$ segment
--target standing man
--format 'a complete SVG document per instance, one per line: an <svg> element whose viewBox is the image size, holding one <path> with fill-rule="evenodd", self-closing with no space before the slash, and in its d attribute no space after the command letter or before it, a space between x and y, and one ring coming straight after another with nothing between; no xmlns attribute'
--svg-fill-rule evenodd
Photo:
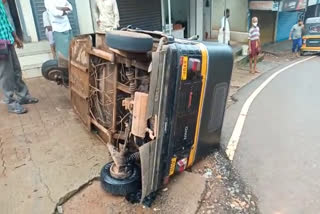
<svg viewBox="0 0 320 214"><path fill-rule="evenodd" d="M47 38L49 42L51 49L51 50L54 60L56 57L55 42L53 36L52 27L51 20L50 22L48 11L45 11L43 14L43 22Z"/></svg>
<svg viewBox="0 0 320 214"><path fill-rule="evenodd" d="M298 23L293 26L290 32L289 36L289 40L292 40L293 42L292 47L292 51L293 55L297 55L295 56L297 57L301 56L299 54L302 44L302 34L304 27L303 22L302 20L298 20Z"/></svg>
<svg viewBox="0 0 320 214"><path fill-rule="evenodd" d="M69 50L70 42L72 38L72 29L67 15L72 12L73 9L71 4L66 0L45 0L45 6L48 12L52 27L54 41L55 41L56 54L58 58L61 57L66 58L64 59L69 59Z"/></svg>
<svg viewBox="0 0 320 214"><path fill-rule="evenodd" d="M98 32L104 33L108 31L111 31L118 28L120 26L119 21L120 21L118 8L116 0L96 0L95 8L95 12L94 14L98 27Z"/></svg>
<svg viewBox="0 0 320 214"><path fill-rule="evenodd" d="M31 97L29 93L28 89L26 85L22 79L22 75L20 63L15 50L15 45L19 48L23 48L23 43L17 36L13 28L9 22L4 5L6 2L6 0L2 0L0 3L0 85L2 90L4 94L4 101L8 106L8 111L11 113L22 114L27 112L27 109L22 106L24 104L33 104L38 102L38 99ZM16 95L16 98L13 96Z"/></svg>
<svg viewBox="0 0 320 214"><path fill-rule="evenodd" d="M219 31L218 40L219 43L224 44L230 45L230 27L229 23L230 11L229 9L226 9L225 13L224 11L224 16L221 20L221 27Z"/></svg>
<svg viewBox="0 0 320 214"><path fill-rule="evenodd" d="M256 68L257 62L257 58L261 50L260 35L260 30L258 26L258 19L257 17L253 17L252 20L252 26L249 31L249 44L250 64L250 73L252 74L259 73L259 72ZM252 68L253 60L254 61L254 65Z"/></svg>

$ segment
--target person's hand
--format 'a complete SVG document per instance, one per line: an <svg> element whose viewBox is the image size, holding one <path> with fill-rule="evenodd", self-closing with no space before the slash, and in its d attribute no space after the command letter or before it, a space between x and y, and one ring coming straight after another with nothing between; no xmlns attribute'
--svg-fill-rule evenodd
<svg viewBox="0 0 320 214"><path fill-rule="evenodd" d="M290 40L292 40L290 36L289 39Z"/></svg>
<svg viewBox="0 0 320 214"><path fill-rule="evenodd" d="M248 49L249 53L250 55L251 53L251 48Z"/></svg>
<svg viewBox="0 0 320 214"><path fill-rule="evenodd" d="M259 53L261 53L261 46L257 46L259 47L257 48Z"/></svg>
<svg viewBox="0 0 320 214"><path fill-rule="evenodd" d="M47 29L50 33L52 30L52 26L47 26Z"/></svg>
<svg viewBox="0 0 320 214"><path fill-rule="evenodd" d="M57 9L63 11L63 12L67 12L71 10L70 9L69 7L56 7Z"/></svg>
<svg viewBox="0 0 320 214"><path fill-rule="evenodd" d="M100 26L101 25L101 21L99 20L97 20L97 25Z"/></svg>
<svg viewBox="0 0 320 214"><path fill-rule="evenodd" d="M17 47L17 48L22 49L24 45L22 41L17 37L15 37L15 43Z"/></svg>
<svg viewBox="0 0 320 214"><path fill-rule="evenodd" d="M114 28L115 30L118 29L119 25L120 24L116 24L113 26L113 30Z"/></svg>

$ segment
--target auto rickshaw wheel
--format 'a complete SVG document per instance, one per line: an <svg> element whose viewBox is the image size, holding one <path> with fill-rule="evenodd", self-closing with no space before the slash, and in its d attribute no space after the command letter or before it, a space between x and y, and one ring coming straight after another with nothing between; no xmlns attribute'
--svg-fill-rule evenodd
<svg viewBox="0 0 320 214"><path fill-rule="evenodd" d="M140 170L138 166L136 165L130 165L132 171L128 176L128 177L122 179L114 178L111 173L111 169L114 163L110 162L103 167L101 171L101 176L100 178L102 186L106 192L108 192L114 195L121 196L127 196L128 194L137 192L140 189L141 185L141 181Z"/></svg>
<svg viewBox="0 0 320 214"><path fill-rule="evenodd" d="M300 56L305 56L305 52L304 51L300 51Z"/></svg>
<svg viewBox="0 0 320 214"><path fill-rule="evenodd" d="M153 38L149 35L141 33L124 31L111 31L106 33L106 44L111 48L123 51L135 53L145 53L151 51L153 47Z"/></svg>
<svg viewBox="0 0 320 214"><path fill-rule="evenodd" d="M42 66L41 70L43 77L47 79L48 80L57 82L59 84L68 85L68 68L58 67L58 60L47 60Z"/></svg>

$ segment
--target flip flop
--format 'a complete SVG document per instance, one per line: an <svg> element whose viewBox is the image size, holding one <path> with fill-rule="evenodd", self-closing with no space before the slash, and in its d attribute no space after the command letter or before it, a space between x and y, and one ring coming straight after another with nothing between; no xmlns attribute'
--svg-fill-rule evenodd
<svg viewBox="0 0 320 214"><path fill-rule="evenodd" d="M31 104L35 104L39 102L40 101L36 98L32 97L25 97L23 98L18 101L20 105Z"/></svg>
<svg viewBox="0 0 320 214"><path fill-rule="evenodd" d="M15 103L8 104L8 111L9 113L20 114L24 114L28 112L26 108L25 108L21 105L19 103L15 102Z"/></svg>

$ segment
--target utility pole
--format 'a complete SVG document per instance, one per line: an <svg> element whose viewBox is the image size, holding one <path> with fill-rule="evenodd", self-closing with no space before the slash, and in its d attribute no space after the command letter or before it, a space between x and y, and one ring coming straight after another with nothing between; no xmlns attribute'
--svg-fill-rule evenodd
<svg viewBox="0 0 320 214"><path fill-rule="evenodd" d="M169 35L172 35L172 31L171 27L172 23L171 16L171 0L168 0L168 15L169 21L168 19L169 25Z"/></svg>
<svg viewBox="0 0 320 214"><path fill-rule="evenodd" d="M227 4L227 0L225 0L224 5L224 20L223 35L223 44L225 44L226 40L226 12Z"/></svg>

